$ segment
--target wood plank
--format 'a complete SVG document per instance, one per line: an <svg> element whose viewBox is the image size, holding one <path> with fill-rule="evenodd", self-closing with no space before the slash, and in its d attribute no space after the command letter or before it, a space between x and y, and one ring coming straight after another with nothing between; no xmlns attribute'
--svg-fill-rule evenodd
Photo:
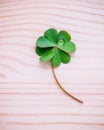
<svg viewBox="0 0 104 130"><path fill-rule="evenodd" d="M4 0L0 2L0 130L35 130L51 130L55 129L66 130L84 130L104 130L104 59L104 0L93 0L95 1L87 0L49 0L51 1L46 0L42 1L42 0L37 1L33 0ZM58 78L66 90L75 96L79 98L84 101L84 104L80 104L74 101L69 97L62 92L56 84L52 75L51 67L47 64L40 63L39 58L34 52L36 39L47 29L52 27L56 28L58 31L63 30L67 30L72 36L72 41L76 42L77 49L76 53L72 57L70 64L65 65L63 64L59 67L55 69Z"/></svg>

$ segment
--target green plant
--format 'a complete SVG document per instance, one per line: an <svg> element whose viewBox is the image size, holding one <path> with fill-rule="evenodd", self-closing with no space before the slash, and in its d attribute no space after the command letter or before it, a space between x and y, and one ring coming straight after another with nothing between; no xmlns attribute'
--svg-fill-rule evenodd
<svg viewBox="0 0 104 130"><path fill-rule="evenodd" d="M71 37L68 32L64 31L63 30L58 33L56 29L52 28L49 29L44 32L44 36L39 37L36 42L36 52L39 57L40 55L40 61L44 62L49 61L50 61L52 69L52 72L54 77L56 81L59 86L64 92L75 100L81 103L82 103L84 102L80 100L73 96L64 89L58 80L55 73L54 68L54 67L58 67L61 63L64 63L65 64L70 62L71 58L70 53L71 53L75 52L76 48L75 44L72 42L71 41Z"/></svg>

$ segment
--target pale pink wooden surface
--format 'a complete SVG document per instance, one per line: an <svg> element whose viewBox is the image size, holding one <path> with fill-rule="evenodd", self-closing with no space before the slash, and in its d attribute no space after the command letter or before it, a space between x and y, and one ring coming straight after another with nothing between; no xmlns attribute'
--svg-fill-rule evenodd
<svg viewBox="0 0 104 130"><path fill-rule="evenodd" d="M65 130L104 130L104 9L104 0L45 0L1 0L0 3L0 130L52 130L56 129ZM58 87L55 82L52 75L50 65L40 63L38 57L34 52L35 44L36 39L41 35L42 35L44 31L50 27L54 27L59 30L65 29L71 33L73 42L76 42L77 48L77 52L73 55L71 63L66 65L62 65L56 69L56 73L59 79L65 88L74 95L78 97L84 101L84 104L80 104L74 101L63 93Z"/></svg>

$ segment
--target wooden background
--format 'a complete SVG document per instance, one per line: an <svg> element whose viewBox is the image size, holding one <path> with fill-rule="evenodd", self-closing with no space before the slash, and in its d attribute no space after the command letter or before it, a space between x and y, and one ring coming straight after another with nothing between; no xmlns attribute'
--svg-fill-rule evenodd
<svg viewBox="0 0 104 130"><path fill-rule="evenodd" d="M0 130L53 130L57 129L64 130L104 130L104 0L0 0ZM80 104L76 102L69 97L64 94L57 86L52 74L50 66L46 64L40 63L39 58L34 52L36 39L47 29L53 27L59 30L67 30L72 36L72 41L76 42L77 50L75 54L74 54L70 63L66 65L62 65L56 69L56 74L58 78L66 90L70 92L75 96L79 98L84 101L84 104Z"/></svg>

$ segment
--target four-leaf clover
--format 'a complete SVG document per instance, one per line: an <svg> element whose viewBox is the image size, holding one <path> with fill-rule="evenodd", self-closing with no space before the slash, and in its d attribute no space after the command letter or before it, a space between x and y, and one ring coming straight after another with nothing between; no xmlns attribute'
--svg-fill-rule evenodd
<svg viewBox="0 0 104 130"><path fill-rule="evenodd" d="M71 41L71 37L69 33L63 30L59 32L57 32L57 30L53 28L51 28L49 29L44 32L44 36L39 37L36 42L36 53L40 56L40 60L43 62L50 61L52 66L52 72L54 77L56 81L59 86L64 92L75 100L81 103L82 103L84 102L80 100L75 97L65 90L60 83L57 78L54 71L54 66L58 66L62 63L69 63L69 62L71 59L70 53L71 53L75 52L76 48L75 44Z"/></svg>
<svg viewBox="0 0 104 130"><path fill-rule="evenodd" d="M36 42L36 53L40 56L40 60L44 62L47 61L51 61L52 65L54 66L58 66L62 63L66 63L65 64L69 62L71 59L70 53L71 53L75 52L76 48L75 44L72 42L71 41L71 36L65 31L61 31L58 33L56 29L52 28L50 29L49 29L44 32L44 36L39 37Z"/></svg>

